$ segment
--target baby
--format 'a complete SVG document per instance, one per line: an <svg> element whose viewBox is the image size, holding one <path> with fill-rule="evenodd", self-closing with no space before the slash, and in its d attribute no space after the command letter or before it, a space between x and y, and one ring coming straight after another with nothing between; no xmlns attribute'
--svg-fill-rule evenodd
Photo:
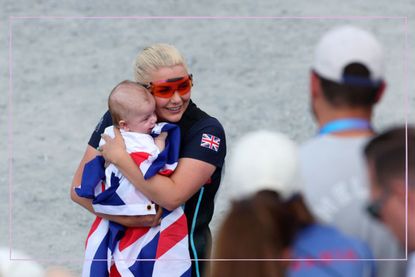
<svg viewBox="0 0 415 277"><path fill-rule="evenodd" d="M144 272L149 276L161 276L160 270L170 270L179 276L189 276L191 264L188 248L188 237L187 222L182 206L172 211L168 211L164 209L160 225L153 227L125 228L113 222L97 217L92 226L86 242L85 261L82 276L95 276L103 272L110 273L117 272L122 276L138 276ZM125 143L127 151L140 169L146 180L158 173L168 175L176 168L179 155L180 135L180 130L178 126L167 123L160 123L156 124L155 101L151 94L143 87L131 81L123 81L112 90L108 100L108 104L114 126L107 127L104 132L114 138L114 127L119 128ZM96 213L130 216L156 214L156 205L129 182L113 163L106 166L104 175L103 160L102 156L98 156L85 165L81 186L76 189L78 195L93 199L92 205ZM104 264L95 259L108 260ZM164 259L172 259L177 261L160 261ZM141 259L155 259L151 262ZM101 140L99 145L106 143Z"/></svg>
<svg viewBox="0 0 415 277"><path fill-rule="evenodd" d="M156 125L157 118L155 112L155 100L147 90L136 83L129 81L123 81L114 88L111 92L108 101L108 106L113 122L113 126L107 127L104 133L114 137L114 127L119 128L125 143L127 151L139 167L145 178L151 177L155 172L147 172L151 167L151 165L158 156L165 149L165 140L167 136L167 132L160 132L160 128L157 128L160 134L154 138L150 134ZM106 180L105 189L112 187L118 186L117 193L122 194L124 205L116 205L113 209L109 208L108 203L103 204L93 204L94 210L101 213L117 215L147 215L156 213L155 205L129 182L112 163L105 169ZM167 175L173 171L167 165L160 173ZM106 142L101 139L100 146ZM103 188L97 187L98 191Z"/></svg>

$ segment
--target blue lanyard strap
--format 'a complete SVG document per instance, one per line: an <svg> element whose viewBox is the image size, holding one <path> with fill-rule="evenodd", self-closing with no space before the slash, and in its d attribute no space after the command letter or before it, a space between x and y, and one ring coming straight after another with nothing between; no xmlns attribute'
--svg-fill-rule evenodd
<svg viewBox="0 0 415 277"><path fill-rule="evenodd" d="M352 118L344 118L346 119L342 119L331 121L322 126L319 131L319 135L328 134L335 133L333 132L338 132L356 130L372 130L372 127L369 121L364 119Z"/></svg>

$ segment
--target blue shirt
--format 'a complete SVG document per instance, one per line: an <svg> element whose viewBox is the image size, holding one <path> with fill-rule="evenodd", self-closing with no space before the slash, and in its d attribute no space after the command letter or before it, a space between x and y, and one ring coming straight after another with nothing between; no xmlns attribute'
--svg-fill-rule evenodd
<svg viewBox="0 0 415 277"><path fill-rule="evenodd" d="M323 225L316 224L305 228L299 232L293 246L293 259L311 259L302 261L293 261L290 266L287 276L294 277L302 277L309 276L316 277L351 276L355 277L370 276L376 276L375 273L374 261L354 261L350 260L340 261L330 261L330 259L373 259L372 254L366 244L359 240L345 235L334 228ZM311 260L313 259L326 259L321 261Z"/></svg>

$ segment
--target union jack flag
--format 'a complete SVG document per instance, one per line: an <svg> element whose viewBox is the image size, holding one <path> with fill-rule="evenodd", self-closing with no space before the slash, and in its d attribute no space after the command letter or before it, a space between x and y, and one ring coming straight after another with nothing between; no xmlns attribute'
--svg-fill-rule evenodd
<svg viewBox="0 0 415 277"><path fill-rule="evenodd" d="M202 134L201 144L199 144L203 147L208 148L217 152L218 152L220 144L220 138L214 136L209 134Z"/></svg>
<svg viewBox="0 0 415 277"><path fill-rule="evenodd" d="M85 258L82 277L100 276L98 277L173 276L191 277L191 264L188 245L188 237L187 220L183 209L179 207L172 211L163 210L162 218L160 225L153 227L126 228L116 223L97 217L92 226L86 241ZM135 189L121 173L111 164L105 169L103 156L98 156L84 166L81 186L75 189L79 196L93 199L94 210L105 214L126 215L135 215L152 214L149 210L154 204L149 205L150 200L144 200L140 198L141 193ZM160 123L152 131L157 135L164 131L168 132L165 149L155 157L145 152L135 152L129 153L142 172L145 179L149 178L160 172L172 171L176 168L178 159L180 136L180 131L178 126L170 124ZM130 150L131 140L137 136L130 137L124 134L127 151Z"/></svg>

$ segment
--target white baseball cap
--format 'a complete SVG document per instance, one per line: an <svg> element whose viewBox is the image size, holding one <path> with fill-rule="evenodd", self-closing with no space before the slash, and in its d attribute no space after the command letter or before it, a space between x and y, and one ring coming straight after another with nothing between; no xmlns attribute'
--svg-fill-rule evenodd
<svg viewBox="0 0 415 277"><path fill-rule="evenodd" d="M384 79L384 60L382 47L375 37L370 33L357 27L349 26L341 26L333 29L326 33L317 44L313 66L314 71L321 77L340 84L367 84L376 86ZM363 65L368 69L370 74L369 79L365 78L356 78L344 75L344 69L352 63L359 63Z"/></svg>
<svg viewBox="0 0 415 277"><path fill-rule="evenodd" d="M234 145L230 154L225 174L229 183L228 185L232 198L241 198L246 197L260 190L272 190L278 192L283 198L287 199L300 190L299 163L298 150L296 144L283 134L269 131L262 130L249 133L240 138Z"/></svg>

